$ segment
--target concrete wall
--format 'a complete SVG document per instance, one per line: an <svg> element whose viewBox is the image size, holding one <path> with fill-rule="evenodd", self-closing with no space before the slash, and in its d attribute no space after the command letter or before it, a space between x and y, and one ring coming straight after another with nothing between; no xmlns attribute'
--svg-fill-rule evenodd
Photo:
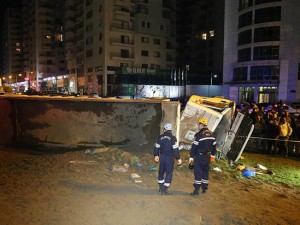
<svg viewBox="0 0 300 225"><path fill-rule="evenodd" d="M137 99L110 99L74 97L48 97L18 96L13 95L9 96L0 96L0 145L4 146L11 145L41 149L45 148L54 149L76 149L84 147L116 146L124 149L144 151L152 151L157 137L161 132L163 123L170 122L176 127L176 123L179 117L179 103L159 100Z"/></svg>

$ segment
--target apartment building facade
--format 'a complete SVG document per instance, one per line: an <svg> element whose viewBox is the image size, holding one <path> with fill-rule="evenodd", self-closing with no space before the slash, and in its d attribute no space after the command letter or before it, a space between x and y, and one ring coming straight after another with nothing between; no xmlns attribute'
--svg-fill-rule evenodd
<svg viewBox="0 0 300 225"><path fill-rule="evenodd" d="M2 34L2 60L3 72L2 70L3 76L0 78L5 82L11 84L19 83L24 80L23 71L23 67L21 55L22 43L22 28L21 24L22 20L22 13L20 9L8 8L5 13Z"/></svg>
<svg viewBox="0 0 300 225"><path fill-rule="evenodd" d="M224 44L223 95L237 102L254 101L259 103L268 102L274 103L279 101L288 102L299 101L300 97L300 78L299 73L300 69L300 16L299 12L300 8L300 2L296 0L225 0L225 31Z"/></svg>
<svg viewBox="0 0 300 225"><path fill-rule="evenodd" d="M31 88L40 91L46 90L55 92L62 91L67 88L68 84L67 69L65 57L64 41L63 36L64 1L56 0L48 1L50 0L23 0L23 6L22 10L23 14L23 21L22 25L23 29L23 48L22 54L24 67L23 69L27 79L29 80Z"/></svg>
<svg viewBox="0 0 300 225"><path fill-rule="evenodd" d="M188 84L195 85L203 85L218 84L222 84L223 64L223 51L224 29L224 0L177 0L177 47L177 66L188 69Z"/></svg>
<svg viewBox="0 0 300 225"><path fill-rule="evenodd" d="M175 37L176 24L175 23L175 15L176 5L174 0L81 0L66 0L65 29L65 35L66 57L68 64L70 90L73 92L96 93L103 96L112 95L130 95L134 94L137 85L146 79L151 79L151 76L159 76L162 71L175 67L176 42Z"/></svg>

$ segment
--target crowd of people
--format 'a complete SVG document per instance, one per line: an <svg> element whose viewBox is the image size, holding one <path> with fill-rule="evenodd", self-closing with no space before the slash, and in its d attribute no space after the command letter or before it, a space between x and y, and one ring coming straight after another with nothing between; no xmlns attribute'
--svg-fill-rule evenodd
<svg viewBox="0 0 300 225"><path fill-rule="evenodd" d="M300 124L300 116L295 114L290 114L283 106L283 104L275 105L270 105L266 108L255 103L249 104L250 103L245 103L243 108L240 112L247 115L252 119L254 127L251 137L249 141L247 150L257 152L269 154L274 155L278 155L286 157L300 157L300 134L299 130Z"/></svg>

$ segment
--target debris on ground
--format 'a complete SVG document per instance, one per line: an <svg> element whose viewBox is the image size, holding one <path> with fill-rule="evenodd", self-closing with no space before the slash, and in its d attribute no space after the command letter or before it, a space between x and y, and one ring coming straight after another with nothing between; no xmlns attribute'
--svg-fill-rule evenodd
<svg viewBox="0 0 300 225"><path fill-rule="evenodd" d="M86 149L85 154L93 155L97 155L102 153L110 151L111 149L107 147L104 147L102 148Z"/></svg>
<svg viewBox="0 0 300 225"><path fill-rule="evenodd" d="M214 170L213 171L219 172L223 172L222 171L220 168L216 167L212 169Z"/></svg>
<svg viewBox="0 0 300 225"><path fill-rule="evenodd" d="M154 173L157 169L156 168L156 166L149 166L148 169L148 171L153 171Z"/></svg>
<svg viewBox="0 0 300 225"><path fill-rule="evenodd" d="M74 164L96 164L97 162L93 160L85 161L87 160L72 160L70 161L69 162L69 163Z"/></svg>
<svg viewBox="0 0 300 225"><path fill-rule="evenodd" d="M130 178L135 180L136 179L140 178L141 176L136 173L132 173L131 175L130 173Z"/></svg>
<svg viewBox="0 0 300 225"><path fill-rule="evenodd" d="M130 178L134 180L135 184L136 182L137 184L142 183L142 180L140 180L141 176L136 173L132 173L131 175L130 173Z"/></svg>
<svg viewBox="0 0 300 225"><path fill-rule="evenodd" d="M268 170L265 166L258 164L257 163L257 168L261 170Z"/></svg>
<svg viewBox="0 0 300 225"><path fill-rule="evenodd" d="M242 176L248 178L250 178L255 176L255 172L252 170L248 169L244 169L242 172Z"/></svg>
<svg viewBox="0 0 300 225"><path fill-rule="evenodd" d="M236 167L237 172L238 171L241 171L245 169L245 166L242 164L238 164Z"/></svg>
<svg viewBox="0 0 300 225"><path fill-rule="evenodd" d="M113 166L112 171L114 172L118 171L116 172L127 172L129 167L129 165L128 164L124 164L124 166Z"/></svg>

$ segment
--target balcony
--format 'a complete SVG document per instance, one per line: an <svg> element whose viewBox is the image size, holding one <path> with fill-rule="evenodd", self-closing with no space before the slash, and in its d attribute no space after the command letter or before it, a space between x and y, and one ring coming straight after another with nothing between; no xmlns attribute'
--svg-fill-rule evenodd
<svg viewBox="0 0 300 225"><path fill-rule="evenodd" d="M134 54L132 53L128 54L124 54L122 55L121 53L117 52L111 52L110 55L111 59L114 60L127 60L131 61L134 60Z"/></svg>
<svg viewBox="0 0 300 225"><path fill-rule="evenodd" d="M110 43L112 44L110 45L117 46L125 46L132 47L134 44L134 40L130 39L131 40L120 40L120 38L111 38Z"/></svg>
<svg viewBox="0 0 300 225"><path fill-rule="evenodd" d="M130 13L130 11L129 10L125 8L120 8L122 9L118 9L114 10L114 19L117 20L125 21L129 21L131 16Z"/></svg>
<svg viewBox="0 0 300 225"><path fill-rule="evenodd" d="M131 3L129 2L131 1L121 0L114 0L114 6L116 6L129 7Z"/></svg>
<svg viewBox="0 0 300 225"><path fill-rule="evenodd" d="M111 31L114 31L127 32L125 31L129 32L133 32L133 26L127 25L123 25L115 23L111 24Z"/></svg>

